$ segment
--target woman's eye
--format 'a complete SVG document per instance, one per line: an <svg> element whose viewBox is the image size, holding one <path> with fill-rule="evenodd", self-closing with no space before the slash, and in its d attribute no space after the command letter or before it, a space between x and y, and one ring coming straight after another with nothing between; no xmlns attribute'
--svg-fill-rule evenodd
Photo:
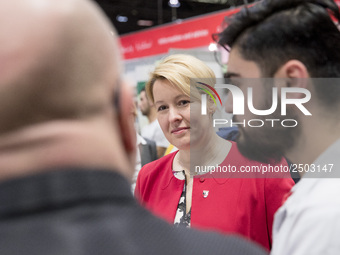
<svg viewBox="0 0 340 255"><path fill-rule="evenodd" d="M157 108L157 111L162 111L166 109L166 106L162 106L164 105L160 106Z"/></svg>
<svg viewBox="0 0 340 255"><path fill-rule="evenodd" d="M190 102L189 100L182 100L180 101L179 102L180 107L181 106L184 106L191 103Z"/></svg>

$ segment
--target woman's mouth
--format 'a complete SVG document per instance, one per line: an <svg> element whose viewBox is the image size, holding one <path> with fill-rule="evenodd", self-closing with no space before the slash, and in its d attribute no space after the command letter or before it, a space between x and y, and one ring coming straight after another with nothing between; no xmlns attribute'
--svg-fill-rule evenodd
<svg viewBox="0 0 340 255"><path fill-rule="evenodd" d="M180 134L184 132L189 129L191 128L189 127L179 127L181 128L176 128L171 131L172 134Z"/></svg>

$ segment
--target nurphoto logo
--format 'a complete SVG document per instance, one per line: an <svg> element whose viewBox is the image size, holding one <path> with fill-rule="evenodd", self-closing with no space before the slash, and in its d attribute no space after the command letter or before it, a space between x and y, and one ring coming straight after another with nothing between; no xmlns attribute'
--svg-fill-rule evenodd
<svg viewBox="0 0 340 255"><path fill-rule="evenodd" d="M245 115L245 106L247 106L250 113L257 116L267 116L272 114L277 110L279 102L278 98L280 97L280 112L281 116L287 116L287 105L294 105L306 116L312 116L309 110L303 105L311 100L311 95L310 91L304 88L290 87L285 87L281 88L273 87L271 92L272 97L271 106L267 109L255 109L254 104L253 87L247 87L247 95L245 96L242 90L237 86L229 84L216 84L215 89L226 89L232 94L233 102L233 115ZM259 127L263 126L265 122L271 122L273 128L276 122L280 122L283 127L294 127L298 125L297 120L293 119L255 119L245 120L241 122L234 122L224 119L214 119L213 123L214 127L220 125L231 124L231 126L236 124L245 126L247 124L251 127ZM206 93L201 95L201 115L207 115L207 94L213 99L216 105L216 100L210 91L206 90L209 89L216 95L222 106L222 101L220 96L214 88L202 82L196 82L207 87L207 89L198 87L197 88L204 91ZM300 98L289 98L289 93L299 93L305 96Z"/></svg>

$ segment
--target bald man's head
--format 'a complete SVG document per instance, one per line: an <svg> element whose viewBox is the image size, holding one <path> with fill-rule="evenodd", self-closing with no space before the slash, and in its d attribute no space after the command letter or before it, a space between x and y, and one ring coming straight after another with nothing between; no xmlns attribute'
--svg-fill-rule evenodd
<svg viewBox="0 0 340 255"><path fill-rule="evenodd" d="M111 107L111 98L120 74L119 53L115 35L112 27L97 7L87 0L10 0L0 0L0 133L6 132L39 122L57 119L76 119L89 117L102 112Z"/></svg>

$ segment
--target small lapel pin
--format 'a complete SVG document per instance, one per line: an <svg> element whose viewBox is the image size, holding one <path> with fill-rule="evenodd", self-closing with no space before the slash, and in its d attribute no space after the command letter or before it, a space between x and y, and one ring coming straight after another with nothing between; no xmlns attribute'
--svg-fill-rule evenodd
<svg viewBox="0 0 340 255"><path fill-rule="evenodd" d="M208 197L209 191L207 190L203 190L203 197L206 198Z"/></svg>

